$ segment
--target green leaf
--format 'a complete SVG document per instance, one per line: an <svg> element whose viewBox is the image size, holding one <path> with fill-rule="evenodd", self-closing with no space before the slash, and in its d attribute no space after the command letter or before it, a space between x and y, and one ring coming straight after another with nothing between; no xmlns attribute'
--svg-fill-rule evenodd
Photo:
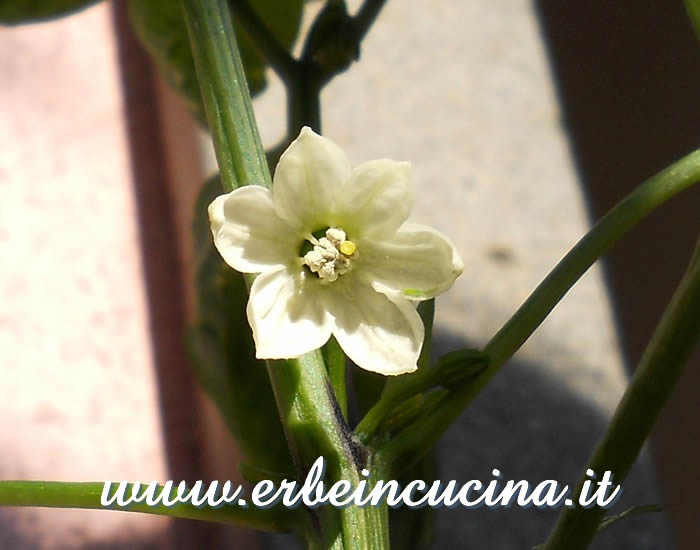
<svg viewBox="0 0 700 550"><path fill-rule="evenodd" d="M238 443L245 462L258 470L280 473L289 476L294 471L264 362L255 358L254 344L245 311L248 296L244 278L224 263L212 243L206 208L213 198L221 193L221 185L218 177L213 177L204 184L197 202L193 227L197 267L198 320L189 332L189 347L193 365L200 384L216 405Z"/></svg>
<svg viewBox="0 0 700 550"><path fill-rule="evenodd" d="M70 15L93 4L97 3L98 0L0 0L0 23L7 24L15 24L39 22L51 19Z"/></svg>
<svg viewBox="0 0 700 550"><path fill-rule="evenodd" d="M193 114L204 123L204 111L187 32L180 3L169 0L129 0L129 13L134 30L154 61L165 80L185 97ZM291 48L297 36L301 20L303 0L286 0L282 3L275 0L253 0L251 6L263 20L273 36L286 48ZM251 96L263 91L267 83L265 73L267 65L241 27L234 22L243 64Z"/></svg>
<svg viewBox="0 0 700 550"><path fill-rule="evenodd" d="M700 41L700 0L685 0L686 9L693 25L695 29L696 35Z"/></svg>

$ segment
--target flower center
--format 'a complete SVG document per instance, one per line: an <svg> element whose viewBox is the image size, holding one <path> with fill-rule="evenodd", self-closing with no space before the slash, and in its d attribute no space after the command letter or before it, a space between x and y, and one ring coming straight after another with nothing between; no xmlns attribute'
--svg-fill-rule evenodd
<svg viewBox="0 0 700 550"><path fill-rule="evenodd" d="M308 267L311 272L317 275L324 285L335 281L341 276L349 272L352 268L352 261L357 259L359 255L356 244L346 238L346 234L342 229L329 227L325 231L325 235L318 238L314 235L308 235L300 254L303 254L303 264ZM318 231L314 234L322 233Z"/></svg>

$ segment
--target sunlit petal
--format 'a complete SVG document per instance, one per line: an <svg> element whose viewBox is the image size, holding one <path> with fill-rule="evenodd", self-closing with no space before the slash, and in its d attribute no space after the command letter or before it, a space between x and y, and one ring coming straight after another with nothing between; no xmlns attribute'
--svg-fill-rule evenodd
<svg viewBox="0 0 700 550"><path fill-rule="evenodd" d="M341 222L350 233L364 237L373 237L393 233L406 221L413 206L414 200L410 164L406 162L398 162L386 159L380 159L364 163L354 169L348 181L342 188L337 201L337 209Z"/></svg>
<svg viewBox="0 0 700 550"><path fill-rule="evenodd" d="M324 307L323 298L324 290L318 282L306 276L305 272L293 273L284 268L263 273L256 278L251 288L247 311L256 346L256 357L264 359L295 358L321 347L330 338L332 327L332 318Z"/></svg>
<svg viewBox="0 0 700 550"><path fill-rule="evenodd" d="M424 329L420 318L413 305L402 297L391 298L376 291L355 277L342 283L329 294L329 306L336 323L333 333L341 347L350 359L363 369L386 375L398 375L414 371L417 367L417 360L423 343Z"/></svg>
<svg viewBox="0 0 700 550"><path fill-rule="evenodd" d="M361 264L356 269L376 290L387 293L398 294L410 299L419 300L429 299L446 291L463 271L463 262L456 249L449 239L441 233L427 226L407 222L389 239L364 242L359 245L362 251Z"/></svg>
<svg viewBox="0 0 700 550"><path fill-rule="evenodd" d="M217 197L209 206L209 216L215 245L226 263L240 272L251 273L261 272L273 266L286 264L293 257L302 242L299 237L295 238L288 224L279 218L274 210L270 193L267 189L257 186L246 186L237 189L230 193Z"/></svg>
<svg viewBox="0 0 700 550"><path fill-rule="evenodd" d="M278 215L292 225L305 231L313 231L327 225L328 216L334 211L336 197L344 182L351 173L350 163L346 154L331 141L315 133L306 126L280 158L273 178L273 197L275 209Z"/></svg>

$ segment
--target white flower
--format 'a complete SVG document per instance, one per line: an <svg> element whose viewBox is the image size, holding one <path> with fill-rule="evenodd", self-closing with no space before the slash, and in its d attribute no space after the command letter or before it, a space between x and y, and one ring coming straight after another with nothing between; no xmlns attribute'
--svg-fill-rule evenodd
<svg viewBox="0 0 700 550"><path fill-rule="evenodd" d="M367 162L352 170L346 155L335 144L305 127L281 157L274 175L272 192L260 186L244 186L214 200L208 210L216 247L228 265L243 273L260 273L251 287L247 313L254 334L257 358L294 358L321 347L333 334L348 357L363 369L391 376L414 371L424 338L424 328L412 301L428 299L447 290L462 271L463 263L451 242L440 233L422 225L405 223L414 203L409 164L384 159Z"/></svg>

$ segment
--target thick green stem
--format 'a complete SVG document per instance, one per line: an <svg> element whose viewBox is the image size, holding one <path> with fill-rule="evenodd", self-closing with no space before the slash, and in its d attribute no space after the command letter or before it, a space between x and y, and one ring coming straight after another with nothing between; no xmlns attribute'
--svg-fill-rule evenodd
<svg viewBox="0 0 700 550"><path fill-rule="evenodd" d="M404 439L400 437L388 442L381 449L387 460L397 460L404 455L419 456L432 447L452 423L538 327L567 292L589 268L625 234L656 208L674 196L700 181L700 149L688 155L648 180L619 203L590 230L558 264L483 349L489 359L489 367L473 381L460 390L452 392L433 412L420 420L432 429L419 430L427 436L418 442L413 437Z"/></svg>
<svg viewBox="0 0 700 550"><path fill-rule="evenodd" d="M144 502L131 504L128 508L105 508L100 503L104 482L13 481L2 480L0 484L0 506L67 508L113 510L144 513L180 518L210 521L275 532L282 532L299 529L298 512L287 510L262 510L254 507L228 506L213 508L208 506L196 507L190 503L167 507L163 505L149 506ZM124 493L131 496L131 484ZM163 489L160 485L157 494Z"/></svg>
<svg viewBox="0 0 700 550"><path fill-rule="evenodd" d="M208 124L213 140L223 186L227 192L243 185L256 185L271 186L271 178L255 120L252 104L226 1L222 0L183 0L182 5Z"/></svg>
<svg viewBox="0 0 700 550"><path fill-rule="evenodd" d="M271 187L271 179L257 128L241 62L225 0L182 0L183 8L198 77L223 181L229 190L241 185L256 184ZM333 394L321 353L317 351L296 359L267 361L268 371L289 445L301 479L320 455L327 461L327 483L343 479L355 485L360 482L360 472L370 458L369 451L353 441ZM372 507L360 508L350 506L339 511L325 506L311 512L311 528L307 532L308 543L315 548L385 548L381 534L388 530L377 509Z"/></svg>
<svg viewBox="0 0 700 550"><path fill-rule="evenodd" d="M615 484L621 484L641 449L658 416L668 399L689 357L696 348L700 334L700 240L689 267L656 329L605 434L593 454L587 467L595 472L599 478L604 471L611 471ZM543 550L583 550L590 545L606 510L598 506L588 507L563 508ZM584 479L578 485L575 495L580 493Z"/></svg>

